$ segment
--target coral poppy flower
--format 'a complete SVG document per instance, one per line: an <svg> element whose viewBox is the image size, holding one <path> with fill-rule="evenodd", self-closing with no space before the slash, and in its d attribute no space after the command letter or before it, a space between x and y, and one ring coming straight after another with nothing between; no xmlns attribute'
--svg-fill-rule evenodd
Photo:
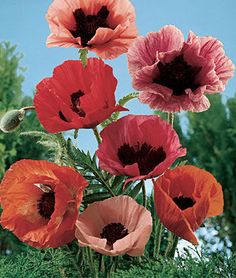
<svg viewBox="0 0 236 278"><path fill-rule="evenodd" d="M210 105L209 101L205 94L210 94L224 91L227 80L233 76L234 66L232 62L225 54L222 43L216 39L211 37L198 37L191 31L186 42L181 31L174 26L165 26L158 32L151 32L145 37L138 37L128 52L129 70L133 78L133 85L135 89L142 91L139 97L140 101L148 105L152 108L167 112L177 112L183 110L189 110L195 112L200 112L208 109Z"/></svg>
<svg viewBox="0 0 236 278"><path fill-rule="evenodd" d="M57 46L68 47L86 48L97 53L97 55L103 59L112 59L126 52L127 52L129 46L137 36L137 30L135 22L135 11L133 5L127 0L60 0L54 0L49 9L46 16L47 20L48 20L51 33L47 40L47 47Z"/></svg>
<svg viewBox="0 0 236 278"><path fill-rule="evenodd" d="M86 68L84 68L81 61L75 61L69 60L60 65L55 68L52 77L43 79L37 86L37 91L34 99L34 103L38 117L41 123L48 132L55 133L71 129L88 128L92 128L94 127L106 119L115 111L127 110L120 106L116 106L114 94L116 88L117 82L116 78L114 77L112 68L104 63L102 60L95 58L89 58Z"/></svg>
<svg viewBox="0 0 236 278"><path fill-rule="evenodd" d="M166 171L164 175L157 179L154 183L154 196L156 212L162 223L172 232L178 236L196 245L199 244L193 232L203 223L206 218L219 215L223 212L223 195L221 186L210 173L194 166L186 165L188 166L181 166L177 167L173 170Z"/></svg>
<svg viewBox="0 0 236 278"><path fill-rule="evenodd" d="M83 191L87 184L86 180L72 168L64 166L59 166L53 163L47 161L21 160L12 165L3 178L0 189L1 206L3 210L1 217L1 226L10 230L22 241L34 247L45 248L51 247L54 248L70 242L75 238L75 224L78 214L78 209L82 200L83 195Z"/></svg>
<svg viewBox="0 0 236 278"><path fill-rule="evenodd" d="M100 253L109 256L116 256L124 254L127 254L131 256L139 256L143 255L145 247L149 239L152 229L152 220L151 213L145 208L137 203L135 200L128 196L116 196L118 197L113 197L100 202L96 202L88 206L88 208L81 214L80 214L76 223L76 230L75 234L78 241L81 246L88 246Z"/></svg>
<svg viewBox="0 0 236 278"><path fill-rule="evenodd" d="M123 175L133 177L126 181L145 179L158 176L164 172L177 158L185 155L187 150L181 147L178 136L174 129L165 121L158 116L142 116L128 115L109 125L101 133L102 141L97 152L101 169L105 170L114 175Z"/></svg>

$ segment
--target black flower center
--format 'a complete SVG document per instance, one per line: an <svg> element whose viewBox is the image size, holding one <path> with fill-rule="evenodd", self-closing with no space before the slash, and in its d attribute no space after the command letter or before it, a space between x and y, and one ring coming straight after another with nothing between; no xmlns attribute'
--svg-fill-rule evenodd
<svg viewBox="0 0 236 278"><path fill-rule="evenodd" d="M80 106L80 99L83 95L84 97L84 92L83 92L80 90L72 94L71 95L71 104L72 102L71 106L72 110L76 113L81 117L85 117L86 115L86 114L82 108Z"/></svg>
<svg viewBox="0 0 236 278"><path fill-rule="evenodd" d="M120 223L113 223L106 225L103 229L101 235L100 233L101 238L103 238L107 239L107 244L111 246L118 240L123 238L128 235L128 229L124 228L126 227Z"/></svg>
<svg viewBox="0 0 236 278"><path fill-rule="evenodd" d="M118 155L119 159L124 166L127 165L131 165L135 163L138 163L139 170L141 175L145 175L149 173L159 164L163 161L164 161L166 157L166 153L164 151L162 147L156 148L155 148L151 146L144 142L141 146L138 142L138 144L134 146L130 146L129 144L125 144L121 146L118 150Z"/></svg>
<svg viewBox="0 0 236 278"><path fill-rule="evenodd" d="M80 90L79 90L76 92L71 94L70 99L71 97L71 109L81 117L83 117L83 119L86 115L85 111L80 107L80 99L83 95L84 97L84 92L83 92ZM70 122L65 116L62 111L59 111L58 116L59 114L60 119L66 122Z"/></svg>
<svg viewBox="0 0 236 278"><path fill-rule="evenodd" d="M164 64L160 61L157 65L158 69L159 69L160 77L153 80L154 83L160 84L169 88L173 90L173 95L177 96L184 95L185 93L185 89L190 89L193 91L201 85L196 81L196 77L197 75L200 71L202 67L194 67L188 64L184 59L183 55L178 55L172 62Z"/></svg>
<svg viewBox="0 0 236 278"><path fill-rule="evenodd" d="M109 12L106 6L102 6L101 8L96 15L87 15L87 17L82 9L78 9L73 12L74 17L76 22L76 29L74 30L70 30L71 33L75 38L80 37L82 46L84 47L88 46L88 41L89 41L93 38L95 34L97 29L100 27L106 28L110 28L107 22L107 17L108 19Z"/></svg>
<svg viewBox="0 0 236 278"><path fill-rule="evenodd" d="M38 211L41 216L47 219L51 219L50 218L54 211L55 203L55 193L53 192L44 192L41 196L41 197L38 202Z"/></svg>
<svg viewBox="0 0 236 278"><path fill-rule="evenodd" d="M194 206L195 202L196 204L195 200L191 199L193 198L181 196L179 197L174 197L173 200L178 207L182 210L184 210L190 207Z"/></svg>

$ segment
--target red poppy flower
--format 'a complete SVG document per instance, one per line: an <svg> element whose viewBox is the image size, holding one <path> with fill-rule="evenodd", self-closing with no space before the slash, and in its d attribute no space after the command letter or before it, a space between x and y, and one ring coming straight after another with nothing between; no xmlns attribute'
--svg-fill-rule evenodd
<svg viewBox="0 0 236 278"><path fill-rule="evenodd" d="M194 166L186 165L188 166L181 166L177 167L173 170L166 171L164 175L157 179L154 184L154 196L156 212L161 221L165 227L178 236L194 244L199 244L193 232L202 224L207 217L217 216L223 212L223 195L221 186L210 173Z"/></svg>
<svg viewBox="0 0 236 278"><path fill-rule="evenodd" d="M34 99L34 103L38 117L41 123L48 132L55 133L71 129L88 128L92 128L94 127L106 119L115 111L127 110L120 106L116 106L114 94L116 88L117 82L116 78L114 77L112 68L104 63L102 60L95 58L89 58L85 69L80 61L66 61L61 65L57 66L54 70L52 77L43 79L37 86L37 91Z"/></svg>
<svg viewBox="0 0 236 278"><path fill-rule="evenodd" d="M177 112L183 110L189 110L195 112L200 112L208 109L210 105L209 101L205 94L218 93L224 91L228 80L233 76L234 70L234 66L232 62L225 54L222 43L216 39L211 37L198 37L191 31L186 42L181 31L174 26L165 26L158 32L151 32L145 37L139 37L129 49L128 54L129 70L133 78L133 85L135 89L142 91L139 97L140 101L148 105L152 108L167 112Z"/></svg>
<svg viewBox="0 0 236 278"><path fill-rule="evenodd" d="M77 228L76 231L76 237L81 246L88 246L100 253L109 256L116 256L126 254L126 253L131 256L139 256L143 255L145 247L150 237L152 229L152 220L151 213L145 208L137 203L135 200L128 196L119 196L110 198L100 202L96 202L92 204L81 214L80 214L76 223Z"/></svg>
<svg viewBox="0 0 236 278"><path fill-rule="evenodd" d="M32 246L42 248L50 247L54 248L70 242L74 239L75 229L75 224L78 214L78 209L82 200L83 195L83 191L87 184L86 180L72 168L64 166L59 166L53 163L46 161L22 160L15 163L6 173L1 184L0 190L1 204L3 211L1 217L1 225L11 231L22 241Z"/></svg>
<svg viewBox="0 0 236 278"><path fill-rule="evenodd" d="M158 176L164 172L177 158L185 155L187 150L181 147L178 136L174 129L165 121L158 116L142 116L128 115L109 125L101 133L102 141L97 152L100 167L112 174L117 175L122 175L134 177L126 181L144 179Z"/></svg>
<svg viewBox="0 0 236 278"><path fill-rule="evenodd" d="M51 34L47 40L47 47L57 46L68 47L86 48L97 53L97 55L103 59L112 59L126 52L137 35L137 30L135 22L135 11L133 5L127 0L80 0L54 0L48 10L46 17L49 23Z"/></svg>

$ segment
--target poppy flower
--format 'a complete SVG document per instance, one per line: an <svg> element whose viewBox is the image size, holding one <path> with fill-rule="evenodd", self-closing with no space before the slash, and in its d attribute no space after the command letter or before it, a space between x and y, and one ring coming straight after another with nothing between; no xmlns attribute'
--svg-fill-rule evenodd
<svg viewBox="0 0 236 278"><path fill-rule="evenodd" d="M198 37L191 31L186 42L181 31L174 26L169 25L164 27L158 32L151 32L145 37L138 37L128 51L128 62L130 74L132 75L134 88L141 91L139 98L141 102L147 104L153 109L158 109L165 112L177 112L183 110L187 110L195 112L201 112L207 110L210 105L209 101L205 94L209 94L218 93L224 91L228 80L233 76L234 70L234 66L232 62L225 54L222 43L213 37Z"/></svg>
<svg viewBox="0 0 236 278"><path fill-rule="evenodd" d="M129 0L80 0L54 0L48 10L46 17L48 21L51 32L47 40L47 47L57 46L66 47L87 48L88 50L95 51L100 58L105 59L113 59L126 52L127 52L129 46L137 36L137 30L135 20L135 11L133 6Z"/></svg>
<svg viewBox="0 0 236 278"><path fill-rule="evenodd" d="M154 183L154 199L156 212L163 225L176 235L196 245L198 244L197 238L195 237L194 233L206 218L220 215L223 211L223 195L221 186L210 173L202 169L200 169L194 166L187 165L177 167L173 170L169 170L164 173L164 175L157 179Z"/></svg>
<svg viewBox="0 0 236 278"><path fill-rule="evenodd" d="M65 166L59 166L53 163L47 161L21 160L12 165L3 178L0 189L1 206L3 210L1 217L1 226L11 231L22 241L34 247L45 248L51 247L54 248L71 242L75 237L75 224L78 214L78 209L82 200L84 188L87 186L87 181L77 172L72 168Z"/></svg>
<svg viewBox="0 0 236 278"><path fill-rule="evenodd" d="M105 170L114 175L123 175L133 177L126 181L145 179L158 176L164 172L177 158L185 155L187 150L181 147L178 136L174 129L165 121L158 116L142 116L128 115L109 125L101 132L102 141L97 152L101 169Z"/></svg>
<svg viewBox="0 0 236 278"><path fill-rule="evenodd" d="M81 61L75 60L66 61L61 65L57 66L54 70L52 77L43 79L36 87L37 91L34 99L34 103L38 117L41 123L46 130L51 133L55 133L66 130L84 128L93 128L106 119L115 111L127 110L120 106L116 106L114 95L117 83L117 79L114 77L112 68L104 63L101 59L93 58L89 58L86 68L84 68Z"/></svg>
<svg viewBox="0 0 236 278"><path fill-rule="evenodd" d="M84 212L80 214L76 223L76 230L75 234L78 241L81 246L88 246L91 248L104 255L111 256L116 256L124 254L127 254L131 256L139 256L143 255L145 247L149 239L152 229L152 220L151 213L144 207L138 204L135 200L128 196L117 196L99 202L95 202L89 206Z"/></svg>

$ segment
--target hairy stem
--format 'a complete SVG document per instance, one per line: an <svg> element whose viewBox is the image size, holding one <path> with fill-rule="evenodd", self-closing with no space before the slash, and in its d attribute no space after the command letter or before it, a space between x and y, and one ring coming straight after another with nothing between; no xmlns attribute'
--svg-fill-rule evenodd
<svg viewBox="0 0 236 278"><path fill-rule="evenodd" d="M146 207L147 206L147 202L146 191L145 184L144 180L141 181L142 185L142 192L143 202L143 206Z"/></svg>
<svg viewBox="0 0 236 278"><path fill-rule="evenodd" d="M101 142L101 138L97 128L96 126L93 130L95 136L98 143L99 145Z"/></svg>

